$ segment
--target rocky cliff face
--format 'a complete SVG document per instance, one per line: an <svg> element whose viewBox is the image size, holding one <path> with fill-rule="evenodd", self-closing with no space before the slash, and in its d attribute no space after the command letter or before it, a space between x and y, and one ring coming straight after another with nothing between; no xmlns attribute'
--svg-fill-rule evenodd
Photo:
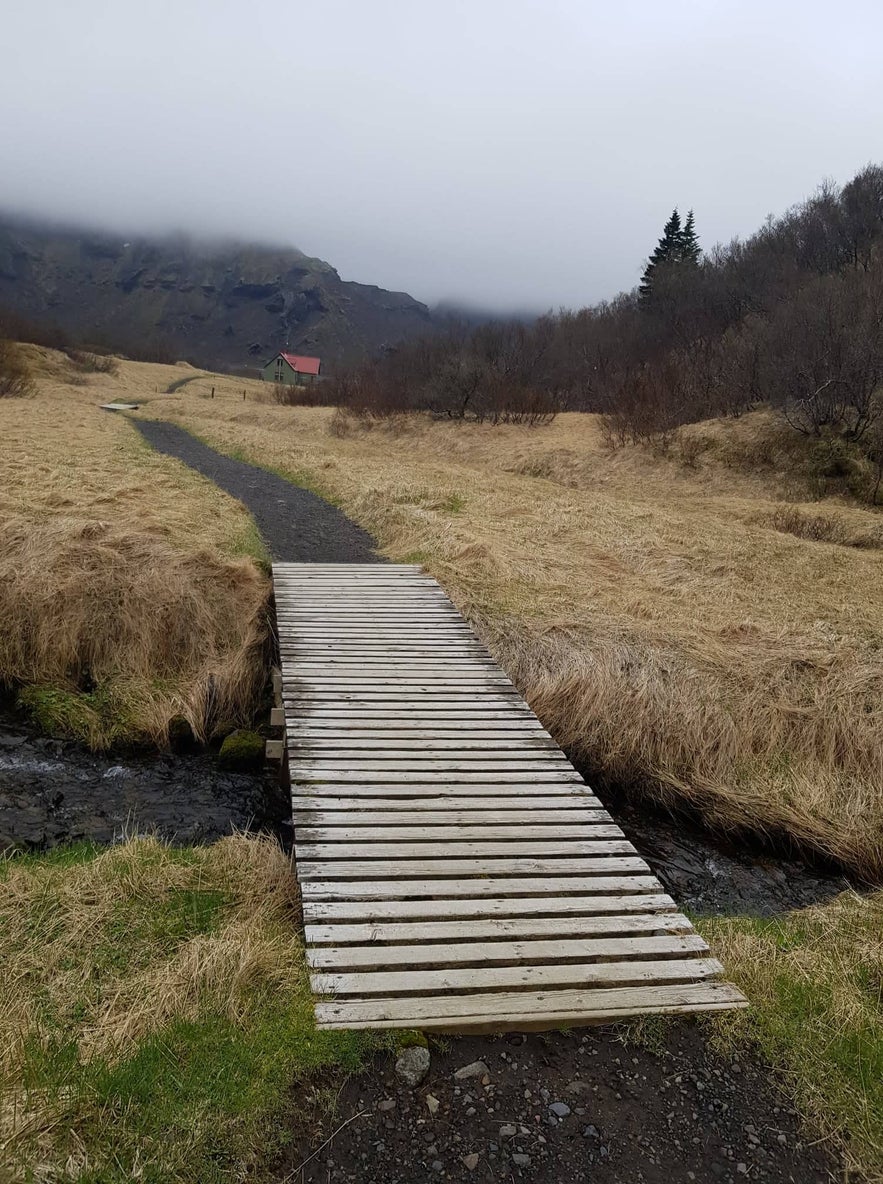
<svg viewBox="0 0 883 1184"><path fill-rule="evenodd" d="M0 217L0 303L36 320L52 321L84 341L102 342L124 350L127 345L157 344L170 347L177 356L203 366L238 369L257 366L281 348L322 357L325 368L366 355L431 328L429 309L406 294L342 280L333 266L295 250L231 244L200 244L177 238L151 240L57 228Z"/></svg>

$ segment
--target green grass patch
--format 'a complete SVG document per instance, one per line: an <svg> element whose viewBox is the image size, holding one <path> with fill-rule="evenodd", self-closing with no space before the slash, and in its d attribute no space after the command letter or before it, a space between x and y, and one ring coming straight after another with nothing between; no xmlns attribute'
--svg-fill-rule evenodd
<svg viewBox="0 0 883 1184"><path fill-rule="evenodd" d="M72 691L57 687L31 686L22 689L18 696L18 705L27 712L40 730L49 735L75 739L94 748L107 747L120 740L137 738L136 714L124 696L105 685L92 692Z"/></svg>
<svg viewBox="0 0 883 1184"><path fill-rule="evenodd" d="M726 967L727 975L744 990L751 1004L749 1011L724 1013L710 1021L714 1040L727 1051L756 1044L770 1064L782 1070L799 1107L827 1133L841 1140L848 1158L872 1178L883 1177L883 899L883 891L866 897L848 892L825 904L775 918L730 917L699 920L697 926Z"/></svg>
<svg viewBox="0 0 883 1184"><path fill-rule="evenodd" d="M0 1116L0 1179L29 1182L35 1162L43 1165L41 1179L76 1179L83 1184L120 1184L136 1179L154 1184L228 1184L230 1180L263 1179L272 1161L315 1115L297 1114L297 1082L326 1087L329 1073L356 1070L376 1048L393 1044L369 1033L316 1031L299 936L296 887L287 856L270 840L235 836L206 848L172 848L152 839L137 839L102 851L85 844L40 856L12 857L2 864L3 893L0 897L0 964L14 969L0 1014L0 1063L7 1103Z"/></svg>

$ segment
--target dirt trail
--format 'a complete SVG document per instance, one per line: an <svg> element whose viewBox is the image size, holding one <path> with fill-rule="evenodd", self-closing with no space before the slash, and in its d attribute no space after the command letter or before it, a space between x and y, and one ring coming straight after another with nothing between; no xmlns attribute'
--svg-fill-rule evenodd
<svg viewBox="0 0 883 1184"><path fill-rule="evenodd" d="M357 563L381 561L371 537L336 508L315 494L261 468L233 459L215 451L178 426L169 422L132 419L132 423L155 449L180 460L211 480L226 492L244 504L252 515L271 555L275 560L291 562Z"/></svg>

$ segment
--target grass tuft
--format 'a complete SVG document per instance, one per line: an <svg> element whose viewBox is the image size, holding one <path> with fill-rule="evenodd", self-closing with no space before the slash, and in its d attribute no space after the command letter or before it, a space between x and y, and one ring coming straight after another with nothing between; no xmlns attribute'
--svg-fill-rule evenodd
<svg viewBox="0 0 883 1184"><path fill-rule="evenodd" d="M37 1163L43 1180L77 1179L108 1184L132 1180L192 1183L240 1179L278 1152L296 1128L296 1116L289 1113L292 1083L327 1066L354 1069L373 1042L370 1035L316 1032L298 932L297 887L287 858L273 840L236 835L207 848L175 849L150 838L138 838L101 852L83 849L6 860L0 867L0 963L3 967L3 1010L0 1016L0 1070L4 1083L0 1128L0 1178L26 1182Z"/></svg>

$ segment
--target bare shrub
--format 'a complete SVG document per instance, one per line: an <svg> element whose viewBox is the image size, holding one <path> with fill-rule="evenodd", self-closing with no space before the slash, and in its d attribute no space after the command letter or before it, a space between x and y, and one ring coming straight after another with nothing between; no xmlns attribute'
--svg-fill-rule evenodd
<svg viewBox="0 0 883 1184"><path fill-rule="evenodd" d="M115 375L119 370L119 364L116 358L108 354L100 354L79 349L67 348L64 352L76 369L82 373L97 373Z"/></svg>
<svg viewBox="0 0 883 1184"><path fill-rule="evenodd" d="M807 540L863 549L874 549L883 548L883 524L875 528L858 528L852 523L830 514L807 512L796 506L785 506L758 520L774 529Z"/></svg>
<svg viewBox="0 0 883 1184"><path fill-rule="evenodd" d="M0 398L23 397L33 393L35 388L30 368L21 350L15 342L0 338Z"/></svg>

